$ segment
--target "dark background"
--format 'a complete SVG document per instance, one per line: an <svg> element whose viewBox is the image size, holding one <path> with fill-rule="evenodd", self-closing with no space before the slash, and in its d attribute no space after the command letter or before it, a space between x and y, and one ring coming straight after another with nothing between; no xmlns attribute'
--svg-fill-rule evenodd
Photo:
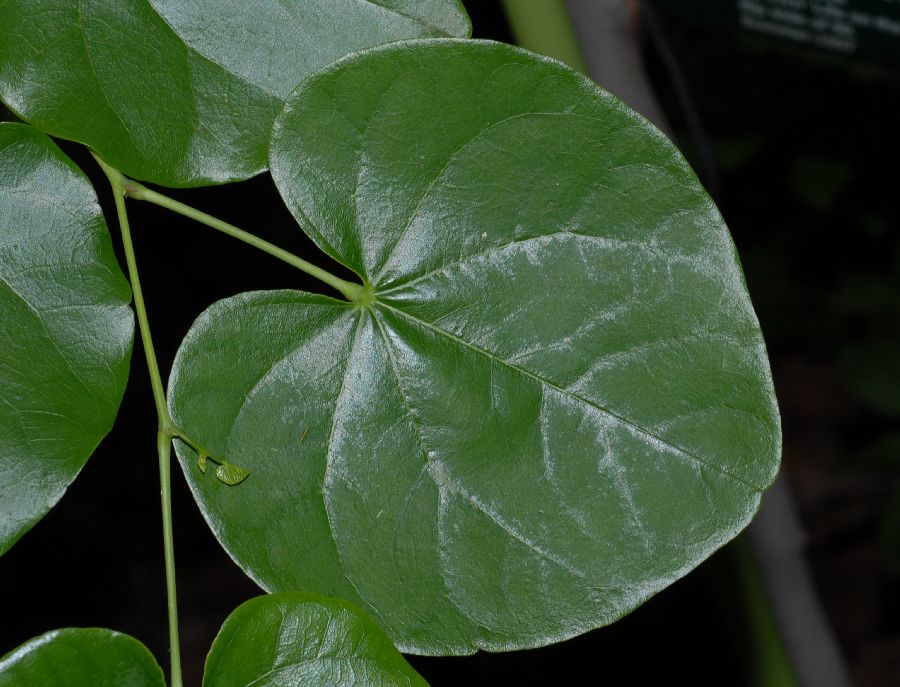
<svg viewBox="0 0 900 687"><path fill-rule="evenodd" d="M784 424L784 466L809 537L807 551L823 605L858 685L900 685L900 346L900 224L896 165L900 116L900 67L889 54L854 56L826 53L661 11L661 24L692 94L702 125L701 137L689 129L669 72L654 42L645 37L644 58L679 145L717 190L717 199L734 236L769 347ZM51 628L101 625L132 634L147 644L165 667L168 647L155 446L155 416L141 348L136 345L130 382L117 424L57 507L0 560L0 654ZM486 684L497 678L521 684L669 683L741 685L751 672L742 607L738 601L732 552L727 547L694 573L663 592L622 621L560 645L532 651L461 658L411 658L434 687L461 683ZM215 300L248 289L286 288L319 289L295 270L221 235L151 206L132 207L133 232L160 363L165 368L195 316ZM175 531L185 683L198 686L206 652L222 621L239 603L261 592L230 560L207 529L176 467L173 473ZM296 227L266 175L239 185L171 194L339 272ZM498 2L468 2L476 36L512 40ZM65 149L94 180L107 214L113 209L106 182L79 146L64 144ZM712 146L713 166L700 164L704 139Z"/></svg>

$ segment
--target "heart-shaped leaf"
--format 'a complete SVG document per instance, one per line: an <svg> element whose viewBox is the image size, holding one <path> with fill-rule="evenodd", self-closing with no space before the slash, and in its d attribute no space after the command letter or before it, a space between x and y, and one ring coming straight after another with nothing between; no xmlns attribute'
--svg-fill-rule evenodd
<svg viewBox="0 0 900 687"><path fill-rule="evenodd" d="M127 382L133 330L129 287L118 266L104 220L90 181L46 136L23 124L0 124L0 358L0 554L44 516L59 499L113 423Z"/></svg>
<svg viewBox="0 0 900 687"><path fill-rule="evenodd" d="M765 349L727 228L685 161L662 135L612 96L558 63L497 43L440 40L397 44L349 57L310 79L293 94L275 125L271 151L272 175L295 217L323 249L358 272L367 288L355 304L290 291L244 294L215 304L198 319L179 351L170 388L170 407L176 421L213 451L249 469L253 478L232 489L199 472L192 452L179 445L181 464L205 516L222 543L248 574L269 590L305 589L342 597L370 611L402 649L429 654L530 647L556 641L613 621L697 565L749 522L779 466L780 428Z"/></svg>
<svg viewBox="0 0 900 687"><path fill-rule="evenodd" d="M214 0L14 0L0 4L0 98L15 112L47 133L91 145L109 164L134 177L169 186L193 186L245 179L265 169L270 128L285 96L307 75L351 51L406 38L469 34L469 21L458 0L440 0L375 2L366 0L261 0L250 5Z"/></svg>
<svg viewBox="0 0 900 687"><path fill-rule="evenodd" d="M291 685L310 687L427 687L426 683L408 664L379 627L358 609L335 599L294 592L255 598L243 604L227 618L208 655L203 682L204 687L276 687Z"/></svg>
<svg viewBox="0 0 900 687"><path fill-rule="evenodd" d="M164 676L152 655L141 643L129 636L106 629L92 628L68 628L50 632L29 641L0 659L0 687L165 687Z"/></svg>

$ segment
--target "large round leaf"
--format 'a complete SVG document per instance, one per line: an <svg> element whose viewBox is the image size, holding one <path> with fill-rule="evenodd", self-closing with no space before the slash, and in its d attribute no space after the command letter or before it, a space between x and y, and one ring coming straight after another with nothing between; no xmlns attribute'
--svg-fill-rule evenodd
<svg viewBox="0 0 900 687"><path fill-rule="evenodd" d="M204 687L282 687L427 687L426 683L407 663L380 628L358 609L335 599L294 592L255 598L243 604L227 618L208 655L203 682Z"/></svg>
<svg viewBox="0 0 900 687"><path fill-rule="evenodd" d="M131 176L170 186L191 186L245 179L265 169L270 129L286 95L307 75L351 51L405 38L469 34L469 22L458 0L371 2L367 0L264 0L248 4L231 0L11 0L0 4L0 98L19 115L50 134L89 144L110 164Z"/></svg>
<svg viewBox="0 0 900 687"><path fill-rule="evenodd" d="M0 554L5 551L58 501L114 421L126 385L133 331L129 286L120 271L95 193L86 176L44 135L22 124L0 124L0 361Z"/></svg>
<svg viewBox="0 0 900 687"><path fill-rule="evenodd" d="M239 487L227 487L196 469L190 450L178 446L183 468L210 526L237 562L267 590L305 589L340 596L368 609L403 650L433 654L540 646L613 621L695 566L748 523L777 470L780 448L779 422L764 345L727 229L713 204L671 142L623 104L571 70L518 49L486 42L425 41L387 47L350 57L304 82L276 122L271 152L272 174L292 213L322 248L358 272L369 290L355 305L293 292L245 294L220 302L199 317L178 354L169 395L173 417L211 449L251 471Z"/></svg>
<svg viewBox="0 0 900 687"><path fill-rule="evenodd" d="M69 628L50 632L29 641L0 659L0 687L165 687L164 675L151 654L141 643L129 636L105 629Z"/></svg>

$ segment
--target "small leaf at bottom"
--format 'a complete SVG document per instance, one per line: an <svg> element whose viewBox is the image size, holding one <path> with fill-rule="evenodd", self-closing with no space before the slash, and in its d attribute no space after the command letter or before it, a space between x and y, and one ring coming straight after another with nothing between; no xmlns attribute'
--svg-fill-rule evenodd
<svg viewBox="0 0 900 687"><path fill-rule="evenodd" d="M149 650L131 636L105 629L95 628L68 628L49 632L29 641L0 659L0 687L166 687L163 674Z"/></svg>
<svg viewBox="0 0 900 687"><path fill-rule="evenodd" d="M315 595L296 592L258 597L243 604L226 620L208 655L203 683L204 687L241 687L252 684L256 687L302 686L307 687L427 687L426 683L408 664L379 627L358 609L344 602Z"/></svg>

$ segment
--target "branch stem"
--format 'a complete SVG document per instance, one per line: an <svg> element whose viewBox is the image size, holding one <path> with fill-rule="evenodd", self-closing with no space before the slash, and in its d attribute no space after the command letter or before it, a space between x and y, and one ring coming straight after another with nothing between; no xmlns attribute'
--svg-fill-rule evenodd
<svg viewBox="0 0 900 687"><path fill-rule="evenodd" d="M321 268L285 250L233 225L150 189L133 180L126 180L124 186L126 195L131 198L151 203L165 208L194 220L246 243L283 261L330 286L339 292L350 301L358 302L364 293L364 287L360 284L353 283L340 278Z"/></svg>
<svg viewBox="0 0 900 687"><path fill-rule="evenodd" d="M134 251L129 222L125 205L125 177L108 165L95 155L96 159L108 178L112 187L118 219L134 301L143 346L157 412L161 426L168 424L168 413L164 388L159 370L152 338Z"/></svg>
<svg viewBox="0 0 900 687"><path fill-rule="evenodd" d="M171 497L171 456L172 436L166 429L160 428L157 434L157 447L159 463L159 472L165 560L168 622L170 642L170 667L171 687L182 687L181 665L179 635L173 532Z"/></svg>
<svg viewBox="0 0 900 687"><path fill-rule="evenodd" d="M172 523L170 466L171 462L171 441L176 431L169 414L166 402L164 387L160 373L153 343L139 276L125 203L125 177L98 157L93 155L111 183L114 198L139 327L158 418L157 449L159 465L163 535L166 577L168 617L170 644L170 677L171 687L182 687L182 683L174 558L173 528Z"/></svg>

